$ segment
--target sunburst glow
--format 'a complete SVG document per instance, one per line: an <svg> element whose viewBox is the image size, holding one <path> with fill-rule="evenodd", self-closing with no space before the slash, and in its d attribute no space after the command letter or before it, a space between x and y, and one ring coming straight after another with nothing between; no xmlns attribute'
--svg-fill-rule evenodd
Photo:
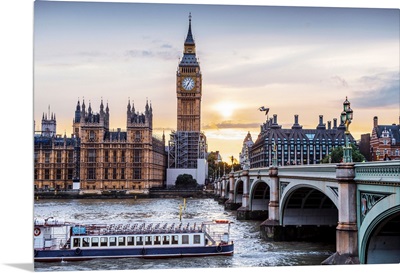
<svg viewBox="0 0 400 273"><path fill-rule="evenodd" d="M215 111L216 111L224 118L231 118L234 112L238 107L238 105L234 102L227 101L223 101L218 103L214 106Z"/></svg>

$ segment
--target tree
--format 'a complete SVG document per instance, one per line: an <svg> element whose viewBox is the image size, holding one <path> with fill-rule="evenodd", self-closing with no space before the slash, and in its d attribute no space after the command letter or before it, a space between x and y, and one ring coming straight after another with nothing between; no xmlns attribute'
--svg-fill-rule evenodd
<svg viewBox="0 0 400 273"><path fill-rule="evenodd" d="M330 162L333 163L338 163L342 162L343 154L343 148L341 145L340 147L332 148L330 154L331 160ZM358 147L353 144L350 144L350 145L352 149L352 158L353 162L361 162L365 161L365 158L361 153ZM322 161L322 163L329 163L329 159L329 155L325 157L324 157Z"/></svg>
<svg viewBox="0 0 400 273"><path fill-rule="evenodd" d="M192 175L188 174L179 174L174 185L178 188L196 188L198 185L196 179L194 179Z"/></svg>
<svg viewBox="0 0 400 273"><path fill-rule="evenodd" d="M209 177L213 180L214 180L216 175L217 171L218 168L216 163L217 159L217 154L214 152L210 152L207 158L208 166L208 177Z"/></svg>

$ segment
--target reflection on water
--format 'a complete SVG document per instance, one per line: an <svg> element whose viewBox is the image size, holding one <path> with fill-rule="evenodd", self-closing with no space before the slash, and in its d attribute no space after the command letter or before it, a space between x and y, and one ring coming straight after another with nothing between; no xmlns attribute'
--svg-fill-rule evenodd
<svg viewBox="0 0 400 273"><path fill-rule="evenodd" d="M222 205L211 199L186 199L186 208L182 213L182 221L188 220L199 222L215 219L228 219L234 222L231 228L231 238L235 243L235 252L233 256L229 256L165 259L141 259L137 258L125 259L101 259L86 261L73 262L35 263L35 271L80 271L91 270L156 269L195 268L258 267L273 266L318 265L335 251L335 245L303 242L266 242L260 238L259 229L260 221L252 221L236 220L236 211L225 211ZM51 216L65 219L67 221L87 223L129 223L141 221L152 222L179 222L179 205L183 205L183 199L121 199L93 200L86 199L82 200L39 200L34 203L34 216L38 218L46 218Z"/></svg>

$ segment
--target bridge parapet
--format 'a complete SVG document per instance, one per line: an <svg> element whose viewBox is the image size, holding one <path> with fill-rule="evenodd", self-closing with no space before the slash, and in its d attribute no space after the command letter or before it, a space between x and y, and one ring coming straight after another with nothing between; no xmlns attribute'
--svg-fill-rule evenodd
<svg viewBox="0 0 400 273"><path fill-rule="evenodd" d="M367 182L372 183L370 182L381 183L390 183L396 186L400 186L400 160L394 160L396 161L376 162L372 162L360 163L355 165L355 181L360 182Z"/></svg>
<svg viewBox="0 0 400 273"><path fill-rule="evenodd" d="M279 167L278 176L283 178L292 177L304 178L313 179L320 179L333 181L336 180L336 164L319 164L317 165L301 165L289 166Z"/></svg>

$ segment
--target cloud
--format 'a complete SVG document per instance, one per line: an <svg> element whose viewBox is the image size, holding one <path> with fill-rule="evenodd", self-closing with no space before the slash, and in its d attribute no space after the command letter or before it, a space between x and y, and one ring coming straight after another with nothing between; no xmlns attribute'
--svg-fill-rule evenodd
<svg viewBox="0 0 400 273"><path fill-rule="evenodd" d="M164 60L177 60L180 55L180 52L176 50L157 51L151 50L138 50L134 49L136 50L127 50L124 55L128 57L135 58L158 58Z"/></svg>
<svg viewBox="0 0 400 273"><path fill-rule="evenodd" d="M154 56L153 52L148 50L128 50L125 52L125 56L134 57L132 58L141 57L150 57Z"/></svg>
<svg viewBox="0 0 400 273"><path fill-rule="evenodd" d="M223 121L220 123L213 123L201 126L203 127L201 128L205 130L212 129L235 129L240 128L244 129L249 128L257 128L261 125L258 123L235 123L229 120L227 121Z"/></svg>
<svg viewBox="0 0 400 273"><path fill-rule="evenodd" d="M335 75L336 76L332 76L331 79L332 81L341 87L347 88L348 86L348 85L347 81L339 76Z"/></svg>
<svg viewBox="0 0 400 273"><path fill-rule="evenodd" d="M173 46L169 44L165 44L161 45L161 48L169 48L167 49L173 48Z"/></svg>
<svg viewBox="0 0 400 273"><path fill-rule="evenodd" d="M399 72L388 72L374 75L365 76L360 79L360 81L364 88L355 92L355 98L352 99L352 103L356 104L359 108L369 108L392 107L400 107L400 91L399 76Z"/></svg>
<svg viewBox="0 0 400 273"><path fill-rule="evenodd" d="M89 57L98 57L107 56L107 54L103 52L97 51L82 51L77 53L78 56Z"/></svg>

